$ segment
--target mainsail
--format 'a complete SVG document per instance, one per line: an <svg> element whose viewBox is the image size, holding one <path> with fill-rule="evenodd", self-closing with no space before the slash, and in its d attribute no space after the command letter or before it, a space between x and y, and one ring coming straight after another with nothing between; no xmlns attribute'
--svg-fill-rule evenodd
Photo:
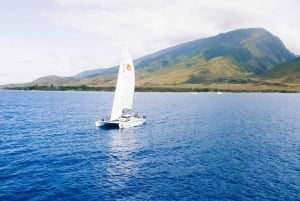
<svg viewBox="0 0 300 201"><path fill-rule="evenodd" d="M122 50L121 62L120 62L118 75L116 87L115 92L113 105L111 114L110 121L116 120L120 117L121 117L123 111L132 109L134 92L135 84L135 77L134 66L131 57L129 53L125 47L123 47Z"/></svg>

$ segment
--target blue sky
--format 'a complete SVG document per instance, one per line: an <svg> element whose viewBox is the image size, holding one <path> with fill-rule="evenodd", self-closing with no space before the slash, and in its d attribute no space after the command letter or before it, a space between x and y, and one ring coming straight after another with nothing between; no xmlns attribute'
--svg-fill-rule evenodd
<svg viewBox="0 0 300 201"><path fill-rule="evenodd" d="M39 77L48 75L71 76L85 70L112 66L119 63L121 45L126 44L133 58L139 57L183 42L215 35L221 32L225 32L239 28L262 27L268 30L281 39L289 50L296 54L300 55L300 44L298 39L300 34L300 26L297 26L300 15L300 3L296 0L230 0L226 1L220 0L192 0L186 1L176 0L62 0L0 0L0 84L29 82Z"/></svg>

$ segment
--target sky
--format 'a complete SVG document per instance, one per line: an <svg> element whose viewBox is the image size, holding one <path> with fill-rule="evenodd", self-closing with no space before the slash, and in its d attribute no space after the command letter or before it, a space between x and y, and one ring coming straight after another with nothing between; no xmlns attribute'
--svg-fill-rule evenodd
<svg viewBox="0 0 300 201"><path fill-rule="evenodd" d="M237 29L259 27L264 28L280 38L289 50L296 55L300 55L300 28L299 24L300 14L300 1L296 0L190 0L183 1L179 0L0 0L0 84L29 82L43 76L53 75L64 76L71 76L86 70L109 67L117 65L120 59L120 53L122 45L126 45L134 59L181 43L211 36Z"/></svg>

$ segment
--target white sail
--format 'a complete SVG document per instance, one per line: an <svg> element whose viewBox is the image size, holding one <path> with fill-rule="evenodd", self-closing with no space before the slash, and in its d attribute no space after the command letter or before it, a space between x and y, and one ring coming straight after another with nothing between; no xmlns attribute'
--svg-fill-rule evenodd
<svg viewBox="0 0 300 201"><path fill-rule="evenodd" d="M135 82L135 77L134 66L131 58L129 54L129 53L125 47L122 48L122 53L121 62L120 62L118 75L113 105L111 114L110 121L116 120L120 117L121 117L123 111L132 109L134 92Z"/></svg>

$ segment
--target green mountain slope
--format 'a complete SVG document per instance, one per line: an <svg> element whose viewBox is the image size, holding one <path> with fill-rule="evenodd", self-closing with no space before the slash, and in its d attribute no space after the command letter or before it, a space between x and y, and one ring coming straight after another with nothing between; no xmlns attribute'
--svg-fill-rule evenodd
<svg viewBox="0 0 300 201"><path fill-rule="evenodd" d="M216 36L197 40L185 43L159 51L155 53L140 58L135 61L136 70L137 69L147 68L148 70L153 72L162 68L168 68L176 66L180 63L186 63L185 67L193 67L198 63L190 60L196 58L208 61L217 57L224 57L232 59L240 71L245 71L255 74L262 74L273 68L277 64L288 61L296 57L295 55L289 52L285 47L281 40L264 29L260 28L251 28L249 29L242 29L220 34ZM106 74L114 73L117 71L116 67L104 70L102 69L97 69L93 71L85 72L86 77L91 77Z"/></svg>
<svg viewBox="0 0 300 201"><path fill-rule="evenodd" d="M206 61L218 57L227 57L232 59L240 69L257 74L261 74L266 72L278 64L295 58L295 56L287 50L279 38L274 36L266 30L259 28L253 28L251 29L242 29L220 34L216 36L189 42L163 50L159 52L142 58L136 61L137 65L137 68L141 68L145 66L162 67L168 67L172 66L181 60L196 56L203 57Z"/></svg>
<svg viewBox="0 0 300 201"><path fill-rule="evenodd" d="M266 30L259 28L252 28L250 29L242 29L220 34L216 36L197 40L171 47L135 60L135 65L139 79L138 83L142 85L167 84L199 83L216 82L220 82L228 80L240 79L252 75L260 75L265 73L279 63L285 62L295 58L294 54L290 53L278 37L274 36ZM101 77L108 74L116 73L118 68L114 67L93 75L89 74L89 78L94 77Z"/></svg>
<svg viewBox="0 0 300 201"><path fill-rule="evenodd" d="M283 63L276 66L271 70L267 73L266 78L273 79L271 80L276 80L280 82L291 83L295 83L300 84L300 57L299 57L295 59L294 60Z"/></svg>
<svg viewBox="0 0 300 201"><path fill-rule="evenodd" d="M47 76L39 78L33 81L32 84L41 85L63 85L76 82L78 80L72 77L63 77L52 75L54 76Z"/></svg>
<svg viewBox="0 0 300 201"><path fill-rule="evenodd" d="M250 73L248 73L240 70L238 66L234 63L232 59L225 57L218 57L211 59L207 62L204 58L191 58L188 63L184 62L180 62L173 66L169 68L158 68L154 70L152 66L137 70L137 84L141 86L154 85L161 84L165 85L182 84L189 84L219 82L225 81L230 78L234 79L246 76Z"/></svg>

